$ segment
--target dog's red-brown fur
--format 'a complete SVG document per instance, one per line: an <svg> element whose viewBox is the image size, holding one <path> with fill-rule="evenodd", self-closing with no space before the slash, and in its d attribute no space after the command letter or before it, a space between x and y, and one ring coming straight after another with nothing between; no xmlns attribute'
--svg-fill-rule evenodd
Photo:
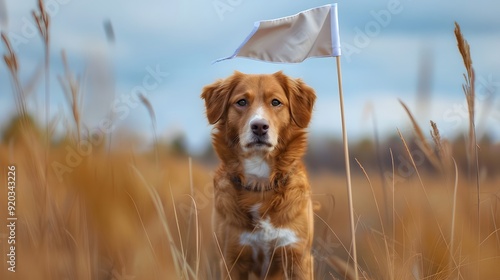
<svg viewBox="0 0 500 280"><path fill-rule="evenodd" d="M281 72L268 75L250 75L236 72L231 76L204 87L201 97L205 100L207 118L210 124L214 124L213 137L213 147L222 161L214 176L215 199L214 224L215 236L222 252L221 269L222 279L247 279L252 272L262 279L313 279L313 259L311 253L313 234L313 218L310 187L302 160L307 147L307 136L306 129L310 121L315 98L314 90L299 79L291 79Z"/></svg>

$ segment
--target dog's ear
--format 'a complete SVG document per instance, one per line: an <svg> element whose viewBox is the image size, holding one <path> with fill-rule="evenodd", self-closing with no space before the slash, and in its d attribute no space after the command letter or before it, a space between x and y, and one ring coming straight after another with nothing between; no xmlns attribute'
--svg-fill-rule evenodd
<svg viewBox="0 0 500 280"><path fill-rule="evenodd" d="M312 112L316 98L315 92L312 88L307 85L300 79L292 79L287 76L280 71L273 74L280 82L287 95L289 102L289 106L290 114L292 119L298 127L302 128L306 128L311 120Z"/></svg>
<svg viewBox="0 0 500 280"><path fill-rule="evenodd" d="M205 102L206 112L207 118L210 124L214 124L218 122L223 116L227 109L228 104L227 104L232 91L239 81L243 75L241 72L235 71L233 75L225 79L218 80L212 84L205 86L202 91L201 97Z"/></svg>
<svg viewBox="0 0 500 280"><path fill-rule="evenodd" d="M207 118L210 124L215 124L222 116L224 112L224 108L226 105L227 96L228 94L222 91L222 85L225 81L220 79L213 83L204 87L202 91L201 98L205 100L206 114Z"/></svg>

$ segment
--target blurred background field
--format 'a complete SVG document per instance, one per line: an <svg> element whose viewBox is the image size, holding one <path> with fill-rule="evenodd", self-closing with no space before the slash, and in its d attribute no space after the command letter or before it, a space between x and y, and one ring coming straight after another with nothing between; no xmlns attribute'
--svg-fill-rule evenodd
<svg viewBox="0 0 500 280"><path fill-rule="evenodd" d="M0 226L1 279L218 279L218 260L220 255L211 228L212 194L211 175L218 162L208 141L209 127L202 129L206 136L202 145L193 151L186 132L199 129L188 125L165 129L159 119L164 116L165 105L149 93L136 91L114 96L120 89L118 76L122 70L114 71L112 62L104 56L90 56L84 70L72 67L72 62L85 59L51 48L52 22L46 10L32 3L36 15L26 15L35 25L33 40L41 41L38 52L27 53L15 48L16 37L4 31L2 38L3 61L0 86L3 108L10 108L2 117L0 154L1 182L6 185L7 166L16 165L16 273L8 272L7 226ZM500 191L500 145L498 141L498 109L494 79L488 87L477 78L478 99L489 97L475 107L477 136L471 135L467 124L470 117L466 75L465 95L457 83L459 103L458 113L449 115L453 123L437 121L437 128L431 127L428 106L438 97L428 96L432 83L427 62L417 67L418 93L415 102L407 103L409 115L397 100L409 97L394 95L395 103L366 105L360 98L351 101L362 110L365 131L352 139L350 145L359 265L364 279L500 279L500 210L498 206ZM317 126L311 130L309 150L304 160L308 166L316 207L314 253L316 279L352 279L351 240L341 138L329 133L320 134ZM201 99L196 106L172 99L173 105L205 122ZM117 41L112 21L105 20L103 26L106 44L113 45ZM145 70L151 82L166 79L165 70L154 65ZM3 187L0 196L0 222L7 224L7 190ZM458 50L454 45L448 52L457 52L454 71L468 73ZM402 117L376 119L376 112L401 112ZM337 118L332 114L330 119L320 112L316 118L318 123L334 123ZM35 65L26 64L26 56L35 58ZM136 116L146 120L137 129ZM320 92L317 106L319 111L323 106ZM100 108L103 114L96 118L94 108ZM439 135L442 126L451 133ZM350 122L347 129L354 129L357 123ZM477 138L477 161L475 154L474 138ZM465 125L452 126L455 121Z"/></svg>
<svg viewBox="0 0 500 280"><path fill-rule="evenodd" d="M79 155L77 142L70 140L50 143L48 153L41 130L37 132L28 119L20 119L17 128L11 130L14 138L3 140L0 152L3 174L8 164L14 164L17 170L16 207L18 221L16 231L16 273L6 270L6 238L2 239L2 279L218 279L218 252L211 229L212 194L211 175L216 159L190 159L176 146L162 146L157 149L138 151L135 143L123 140L118 147L92 146L90 151ZM498 209L500 178L494 171L498 163L492 158L491 171L481 164L480 220L478 224L475 181L468 178L466 168L459 168L456 182L454 172L435 171L426 161L418 167L423 183L419 181L416 170L408 164L410 160L401 148L402 143L392 143L395 166L384 160L381 174L376 163L364 158L376 153L374 148L354 145L351 152L365 165L369 180L363 175L360 167L353 162L354 207L357 224L358 258L365 279L499 279L500 241L498 226L500 214ZM349 254L350 237L345 176L335 163L315 160L315 148L311 145L311 155L307 158L316 206L314 252L317 279L342 279L351 270L344 267L352 261ZM53 169L54 163L66 164L69 169L60 179ZM341 157L341 152L335 152L336 144L329 149L321 149L322 154L331 153L330 158ZM479 146L491 153L498 153L498 143ZM6 208L7 192L0 192L1 205ZM0 220L6 221L7 212L2 210ZM2 228L2 236L7 238L7 232ZM415 148L413 153L416 159L419 150ZM115 133L107 137L124 137ZM454 200L455 182L457 193Z"/></svg>

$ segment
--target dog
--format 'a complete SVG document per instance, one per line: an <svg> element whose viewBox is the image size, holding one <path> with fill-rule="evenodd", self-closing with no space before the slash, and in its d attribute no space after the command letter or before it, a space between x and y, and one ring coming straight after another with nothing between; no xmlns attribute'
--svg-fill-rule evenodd
<svg viewBox="0 0 500 280"><path fill-rule="evenodd" d="M248 279L252 273L261 279L313 279L313 258L311 251L313 236L313 214L310 186L302 158L307 148L307 130L316 98L315 91L300 79L290 78L281 71L273 74L246 74L236 71L229 78L219 80L203 88L201 96L205 103L207 120L213 127L212 144L221 162L214 175L214 210L213 221L215 241L222 255L221 262L221 279Z"/></svg>

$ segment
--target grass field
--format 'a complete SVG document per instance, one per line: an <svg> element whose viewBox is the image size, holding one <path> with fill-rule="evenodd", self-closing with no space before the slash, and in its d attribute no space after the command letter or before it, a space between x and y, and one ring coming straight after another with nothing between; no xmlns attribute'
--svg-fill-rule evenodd
<svg viewBox="0 0 500 280"><path fill-rule="evenodd" d="M78 81L66 74L62 80L73 115L65 117L66 135L56 137L53 132L54 123L42 124L32 118L26 108L26 96L18 78L19 72L16 55L9 46L9 39L3 35L6 65L9 70L18 113L3 132L0 148L0 164L2 189L0 193L1 279L219 279L218 262L220 256L211 228L212 194L212 171L216 166L159 145L147 150L137 149L137 142L123 140L119 146L107 146L109 138L122 136L86 130L80 119ZM476 144L474 128L474 77L467 45L458 30L457 38L466 69L465 97L470 107L471 125L465 146L440 138L437 127L433 129L432 137L426 136L414 121L415 137L400 136L398 143L381 152L389 156L389 164L382 169L366 168L377 164L352 160L354 209L356 225L357 254L361 278L367 279L500 279L500 225L498 159L499 143ZM316 279L353 279L353 264L345 177L340 171L324 169L310 172L315 206L315 230L314 249ZM48 41L48 29L42 8L38 12L39 32ZM406 172L402 175L400 165L391 153L398 149L407 160ZM426 165L416 165L412 151L422 151L426 159ZM141 102L149 110L154 124L154 109L144 97ZM15 273L9 271L11 259L15 259ZM15 229L7 227L15 216ZM15 176L15 188L9 183ZM330 156L342 158L338 153Z"/></svg>
<svg viewBox="0 0 500 280"><path fill-rule="evenodd" d="M138 154L126 149L109 152L97 150L82 158L81 162L59 180L51 168L52 162L63 162L68 153L65 146L52 147L46 160L44 144L27 132L12 145L2 145L0 162L15 164L17 181L16 194L16 273L10 273L6 266L8 246L2 241L3 262L2 279L217 279L217 267L218 251L214 243L211 228L212 197L210 168L189 161L186 157L161 156L156 160L154 154ZM407 178L385 178L383 183L375 173L368 179L356 171L353 179L354 203L357 225L358 256L363 276L367 279L500 279L499 265L500 249L498 195L499 178L488 177L481 180L480 215L478 220L475 183L461 176L422 175L422 184L416 174ZM314 253L316 260L316 279L343 279L347 264L352 262L349 256L350 237L345 177L330 173L318 173L311 176L316 208ZM7 190L0 193L1 205L7 206ZM7 222L7 212L2 210L0 219ZM2 229L3 236L9 233ZM4 164L3 173L8 172Z"/></svg>

